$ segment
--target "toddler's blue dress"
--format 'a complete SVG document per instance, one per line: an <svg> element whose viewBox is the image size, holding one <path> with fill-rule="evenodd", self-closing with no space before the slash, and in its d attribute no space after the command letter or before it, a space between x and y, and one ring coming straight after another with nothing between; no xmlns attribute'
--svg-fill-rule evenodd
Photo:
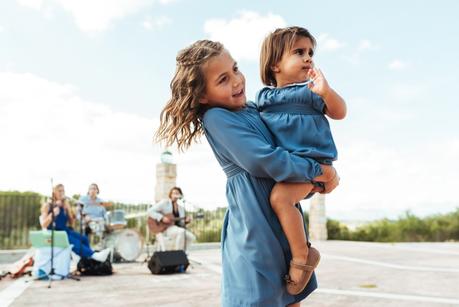
<svg viewBox="0 0 459 307"><path fill-rule="evenodd" d="M270 194L275 182L285 181L290 182L307 182L321 174L320 165L314 160L291 154L286 150L275 145L273 137L262 121L254 103L249 103L246 107L238 111L231 111L217 107L209 109L203 116L203 123L207 139L220 165L227 176L226 194L228 202L228 209L225 215L222 231L222 303L222 307L248 306L253 307L280 307L302 300L317 288L317 282L314 274L303 292L296 296L288 295L283 277L288 273L288 267L291 257L289 245L278 220L269 203Z"/></svg>
<svg viewBox="0 0 459 307"><path fill-rule="evenodd" d="M259 91L256 96L256 104L260 112L261 118L274 136L277 145L300 157L312 158L322 164L326 164L331 165L337 158L337 150L332 135L329 123L324 114L325 104L322 98L310 90L304 82L299 84L294 84L279 88L266 87Z"/></svg>

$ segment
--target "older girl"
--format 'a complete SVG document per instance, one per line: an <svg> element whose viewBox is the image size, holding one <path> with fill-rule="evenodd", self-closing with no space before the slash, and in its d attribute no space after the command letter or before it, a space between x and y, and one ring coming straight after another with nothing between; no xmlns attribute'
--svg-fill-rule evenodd
<svg viewBox="0 0 459 307"><path fill-rule="evenodd" d="M162 111L157 138L165 141L168 146L175 142L180 150L188 148L192 142L204 133L227 178L227 191L228 209L225 215L222 232L222 306L251 306L276 307L289 305L296 306L318 286L314 274L305 290L297 295L290 295L285 288L283 278L288 271L288 265L291 259L289 246L280 224L270 205L269 196L276 181L290 182L329 181L335 173L333 166L321 165L312 159L302 158L291 154L282 148L276 147L272 136L262 121L253 103L247 103L245 95L245 78L238 68L236 63L220 43L206 40L201 40L179 52L177 59L177 69L171 84L172 97ZM335 176L334 182L330 183L329 191L337 186L338 182Z"/></svg>

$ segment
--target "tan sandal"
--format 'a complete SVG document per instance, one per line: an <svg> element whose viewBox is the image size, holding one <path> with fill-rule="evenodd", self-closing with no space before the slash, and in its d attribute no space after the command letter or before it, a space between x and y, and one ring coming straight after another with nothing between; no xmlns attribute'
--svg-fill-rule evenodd
<svg viewBox="0 0 459 307"><path fill-rule="evenodd" d="M306 264L300 264L293 261L290 262L290 269L295 268L303 271L300 280L297 282L291 280L290 275L286 275L284 279L286 280L287 285L287 292L292 295L296 295L300 293L304 290L310 279L314 270L318 266L320 259L320 254L318 250L313 247L310 247L309 250L307 262Z"/></svg>

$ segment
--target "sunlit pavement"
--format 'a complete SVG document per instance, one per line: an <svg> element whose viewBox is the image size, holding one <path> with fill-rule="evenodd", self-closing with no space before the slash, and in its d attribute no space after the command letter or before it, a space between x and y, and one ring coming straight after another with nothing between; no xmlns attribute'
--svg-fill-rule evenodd
<svg viewBox="0 0 459 307"><path fill-rule="evenodd" d="M414 306L419 307L450 306L459 306L459 243L409 243L387 244L338 241L326 241L313 244L322 252L322 259L317 272L320 288L303 302L301 306ZM47 288L48 283L44 281L28 281L27 277L14 281L7 278L0 281L0 306L8 305L13 306L219 306L221 269L220 252L217 245L197 246L188 253L192 264L185 274L161 276L151 274L144 262L145 256L140 257L137 263L114 264L115 274L107 277L83 277L79 282L71 280L56 281L52 283L52 289Z"/></svg>

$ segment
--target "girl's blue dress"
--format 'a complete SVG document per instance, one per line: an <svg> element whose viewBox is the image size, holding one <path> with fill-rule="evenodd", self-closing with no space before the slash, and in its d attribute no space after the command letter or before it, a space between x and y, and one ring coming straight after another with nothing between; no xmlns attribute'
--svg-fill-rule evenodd
<svg viewBox="0 0 459 307"><path fill-rule="evenodd" d="M337 159L337 152L328 121L324 114L325 105L323 99L309 89L305 83L300 84L294 84L280 88L266 87L261 90L256 96L256 102L262 119L275 138L276 144L294 154L303 157L312 158L323 164L330 164Z"/></svg>
<svg viewBox="0 0 459 307"><path fill-rule="evenodd" d="M82 257L86 258L90 258L94 252L90 247L89 241L87 237L81 235L77 232L74 231L67 226L68 218L64 210L61 206L59 213L55 218L55 230L60 230L66 232L68 237L69 243L73 245L72 250L74 252ZM50 224L47 229L51 229L52 225Z"/></svg>
<svg viewBox="0 0 459 307"><path fill-rule="evenodd" d="M280 181L295 182L306 182L321 174L321 167L315 160L302 158L291 154L286 150L275 146L273 137L262 121L255 105L249 102L246 107L238 111L231 111L221 108L211 108L204 114L203 121L206 137L217 159L227 176L227 192L228 208L223 222L221 243L223 272L222 281L222 307L245 306L280 307L302 300L318 287L314 273L304 292L296 296L288 295L283 278L288 272L288 265L291 259L289 246L280 224L271 207L269 200L271 191L275 183Z"/></svg>

